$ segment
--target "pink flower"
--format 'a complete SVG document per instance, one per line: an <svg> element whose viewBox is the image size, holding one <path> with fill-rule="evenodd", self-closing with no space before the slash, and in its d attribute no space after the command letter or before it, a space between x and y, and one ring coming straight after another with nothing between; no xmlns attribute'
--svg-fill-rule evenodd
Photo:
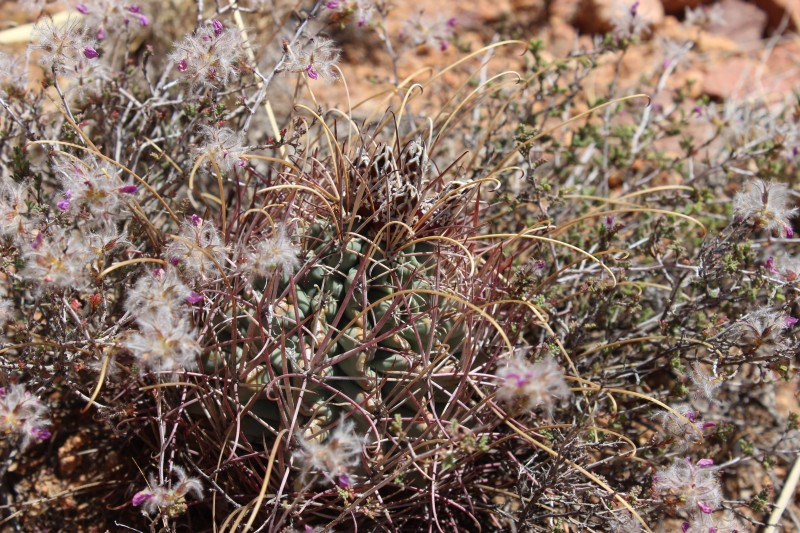
<svg viewBox="0 0 800 533"><path fill-rule="evenodd" d="M203 301L203 297L202 294L193 291L185 298L188 303L193 305L202 301Z"/></svg>
<svg viewBox="0 0 800 533"><path fill-rule="evenodd" d="M181 59L177 64L177 69L181 72L186 72L188 68L188 63L186 59Z"/></svg>
<svg viewBox="0 0 800 533"><path fill-rule="evenodd" d="M99 57L100 54L92 47L87 47L83 49L83 55L88 59L93 59Z"/></svg>
<svg viewBox="0 0 800 533"><path fill-rule="evenodd" d="M33 427L30 432L33 437L39 440L45 440L49 439L52 435L50 431L45 428Z"/></svg>
<svg viewBox="0 0 800 533"><path fill-rule="evenodd" d="M696 464L698 467L702 467L713 466L714 462L712 459L699 459Z"/></svg>
<svg viewBox="0 0 800 533"><path fill-rule="evenodd" d="M137 192L138 188L136 185L125 185L127 186L120 187L119 190L121 193L130 194Z"/></svg>
<svg viewBox="0 0 800 533"><path fill-rule="evenodd" d="M778 274L779 272L775 267L774 258L771 256L769 256L765 264L765 266L770 273L774 274Z"/></svg>
<svg viewBox="0 0 800 533"><path fill-rule="evenodd" d="M701 511L705 514L710 514L713 512L713 508L709 505L706 503L702 501L698 501L697 504Z"/></svg>
<svg viewBox="0 0 800 533"><path fill-rule="evenodd" d="M224 26L219 20L215 19L212 21L212 25L214 33L217 37L221 35L224 30Z"/></svg>
<svg viewBox="0 0 800 533"><path fill-rule="evenodd" d="M150 22L149 23L149 19L146 15L142 14L141 13L138 17L139 24L143 27L148 27Z"/></svg>
<svg viewBox="0 0 800 533"><path fill-rule="evenodd" d="M314 68L312 64L308 64L305 69L305 70L307 74L310 79L317 80L319 76L317 72Z"/></svg>
<svg viewBox="0 0 800 533"><path fill-rule="evenodd" d="M101 27L97 30L96 37L99 40L104 40L106 37L106 33L105 28Z"/></svg>
<svg viewBox="0 0 800 533"><path fill-rule="evenodd" d="M789 328L797 324L800 319L791 316L787 316L785 319L785 328Z"/></svg>
<svg viewBox="0 0 800 533"><path fill-rule="evenodd" d="M153 496L149 491L145 490L146 491L141 491L135 494L132 499L132 505L137 507L142 505L145 502L151 499Z"/></svg>
<svg viewBox="0 0 800 533"><path fill-rule="evenodd" d="M75 6L76 10L80 13L84 15L88 14L89 13L89 9L88 8L85 4L80 3Z"/></svg>

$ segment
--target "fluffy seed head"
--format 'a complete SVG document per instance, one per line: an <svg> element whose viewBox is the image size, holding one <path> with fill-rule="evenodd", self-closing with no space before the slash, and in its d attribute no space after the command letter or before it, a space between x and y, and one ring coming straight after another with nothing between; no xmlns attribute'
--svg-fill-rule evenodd
<svg viewBox="0 0 800 533"><path fill-rule="evenodd" d="M205 138L205 142L197 150L198 154L205 154L209 157L213 158L222 172L229 172L238 164L244 160L239 158L247 152L243 145L244 135L242 132L235 132L231 129L226 127L201 126L201 132Z"/></svg>
<svg viewBox="0 0 800 533"><path fill-rule="evenodd" d="M273 236L256 244L254 251L246 255L246 262L243 267L249 276L254 278L265 277L276 271L293 272L300 266L299 256L300 252L299 248L293 243L284 226L278 226Z"/></svg>
<svg viewBox="0 0 800 533"><path fill-rule="evenodd" d="M784 184L771 181L767 182L756 178L746 189L736 194L733 201L733 213L736 218L742 220L758 229L765 229L772 232L784 234L788 237L792 237L793 233L790 220L796 215L798 210L790 206L790 189Z"/></svg>
<svg viewBox="0 0 800 533"><path fill-rule="evenodd" d="M532 410L539 406L545 406L550 412L556 401L568 397L569 391L562 370L552 358L548 358L536 363L531 363L521 356L517 355L509 360L507 365L497 371L496 376L502 380L496 395L498 399L511 403L521 402L526 410Z"/></svg>
<svg viewBox="0 0 800 533"><path fill-rule="evenodd" d="M153 515L157 514L169 517L175 517L184 513L187 509L186 496L191 493L196 499L202 499L202 484L199 479L188 476L183 468L176 466L172 466L176 477L176 482L170 487L158 485L152 475L149 479L149 488L138 492L134 495L131 502L133 506L141 507L144 515Z"/></svg>
<svg viewBox="0 0 800 533"><path fill-rule="evenodd" d="M658 495L662 497L667 504L680 508L692 514L701 513L708 514L720 505L722 498L721 490L714 469L708 467L713 466L713 460L703 459L693 463L687 458L683 460L677 460L667 468L658 471L654 478L654 488Z"/></svg>
<svg viewBox="0 0 800 533"><path fill-rule="evenodd" d="M177 372L184 369L190 369L196 367L196 358L200 351L196 333L185 318L155 323L139 319L139 331L134 333L123 344L133 355L140 367L157 372Z"/></svg>
<svg viewBox="0 0 800 533"><path fill-rule="evenodd" d="M339 78L334 67L339 59L340 53L334 42L329 39L317 37L308 40L301 46L296 49L287 48L287 56L283 68L290 72L306 74L309 79L316 80L332 81Z"/></svg>
<svg viewBox="0 0 800 533"><path fill-rule="evenodd" d="M352 467L358 464L364 442L363 437L357 436L354 432L354 423L342 419L327 440L323 443L298 436L298 440L301 448L293 454L295 460L299 462L304 474L314 471L322 473L328 481L343 487L348 486Z"/></svg>
<svg viewBox="0 0 800 533"><path fill-rule="evenodd" d="M220 275L218 265L222 266L225 258L226 249L213 222L193 215L190 219L182 223L180 234L167 246L165 253L169 261L174 264L180 264L191 277L205 279L214 278Z"/></svg>
<svg viewBox="0 0 800 533"><path fill-rule="evenodd" d="M219 89L225 86L239 75L237 64L243 55L243 47L241 38L238 32L229 28L220 30L219 26L208 24L188 35L175 45L175 49L170 55L170 59L177 67L182 76L194 86L202 86Z"/></svg>
<svg viewBox="0 0 800 533"><path fill-rule="evenodd" d="M24 450L33 440L45 440L50 437L50 433L45 427L48 423L46 417L47 407L41 403L39 399L27 392L23 384L14 384L8 387L0 388L0 432L5 435L14 435L20 439L19 444Z"/></svg>

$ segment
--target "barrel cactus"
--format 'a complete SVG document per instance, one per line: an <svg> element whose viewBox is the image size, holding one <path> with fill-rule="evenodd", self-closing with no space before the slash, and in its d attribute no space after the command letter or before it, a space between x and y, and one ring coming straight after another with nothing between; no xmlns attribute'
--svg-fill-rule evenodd
<svg viewBox="0 0 800 533"><path fill-rule="evenodd" d="M245 305L219 314L219 346L235 346L235 350L214 350L205 359L210 370L234 364L240 377L239 398L254 416L245 422L245 434L256 441L277 422L299 416L305 437L324 440L340 417L353 418L359 431L366 432L376 418L391 421L417 435L433 420L431 410L441 410L466 376L461 358L470 310L465 304L477 294L472 294L475 265L464 242L476 234L473 205L480 184L448 179L432 170L425 144L418 138L396 148L388 144L359 148L342 161L341 187L332 187L328 169L315 168L299 182L310 185L274 185L263 190L268 205L292 205L281 214L262 218L264 237L237 258L237 269L247 284Z"/></svg>

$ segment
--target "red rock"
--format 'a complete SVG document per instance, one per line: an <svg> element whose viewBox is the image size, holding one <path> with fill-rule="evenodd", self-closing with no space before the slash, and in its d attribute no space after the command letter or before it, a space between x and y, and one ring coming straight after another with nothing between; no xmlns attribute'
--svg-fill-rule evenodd
<svg viewBox="0 0 800 533"><path fill-rule="evenodd" d="M580 30L587 33L603 33L613 30L615 21L626 14L635 2L631 0L582 0L582 1L573 21ZM660 0L640 0L637 12L637 16L642 18L652 28L660 25L664 19L664 10Z"/></svg>
<svg viewBox="0 0 800 533"><path fill-rule="evenodd" d="M800 29L800 0L753 0L751 1L768 15L768 26L770 30L774 30L780 26L783 19L787 16L788 24L787 29L794 30Z"/></svg>
<svg viewBox="0 0 800 533"><path fill-rule="evenodd" d="M709 0L661 0L664 10L668 14L682 14L686 8L694 8L700 5L709 3Z"/></svg>
<svg viewBox="0 0 800 533"><path fill-rule="evenodd" d="M751 3L743 0L722 0L719 4L722 11L722 19L721 23L711 25L706 29L711 33L720 35L730 38L741 45L750 44L761 39L768 22L767 14Z"/></svg>
<svg viewBox="0 0 800 533"><path fill-rule="evenodd" d="M702 92L718 99L739 99L745 97L756 99L763 99L770 102L782 101L787 95L791 95L793 90L800 82L800 71L796 59L800 53L800 39L776 45L766 62L744 57L734 57L715 62L706 68L706 75L703 79Z"/></svg>

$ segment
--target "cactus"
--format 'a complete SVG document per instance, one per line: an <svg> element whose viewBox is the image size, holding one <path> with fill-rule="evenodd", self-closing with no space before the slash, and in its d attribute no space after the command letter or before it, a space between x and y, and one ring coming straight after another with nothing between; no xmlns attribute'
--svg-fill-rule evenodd
<svg viewBox="0 0 800 533"><path fill-rule="evenodd" d="M466 215L477 188L456 180L443 185L441 176L430 178L425 144L417 140L407 143L397 157L390 145L382 144L370 155L365 148L355 151L348 173L344 191L324 191L329 196L341 193L339 210L311 209L298 225L303 257L297 270L283 269L252 277L249 302L265 302L259 320L233 320L230 311L223 320L225 331L219 336L222 346L233 341L232 324L237 323L236 358L227 362L237 365L242 382L239 400L251 403L251 411L278 421L282 407L297 408L308 437L324 439L328 433L323 430L344 414L353 417L361 431L366 431L372 417L382 409L399 412L420 430L420 407L427 405L429 396L444 405L457 381L458 358L465 338L464 306L446 295L457 294L471 264L461 249L450 241L476 234ZM224 350L212 351L205 361L210 369L219 368L225 361ZM259 441L259 425L248 424L247 437ZM276 403L274 396L277 387L287 393Z"/></svg>

